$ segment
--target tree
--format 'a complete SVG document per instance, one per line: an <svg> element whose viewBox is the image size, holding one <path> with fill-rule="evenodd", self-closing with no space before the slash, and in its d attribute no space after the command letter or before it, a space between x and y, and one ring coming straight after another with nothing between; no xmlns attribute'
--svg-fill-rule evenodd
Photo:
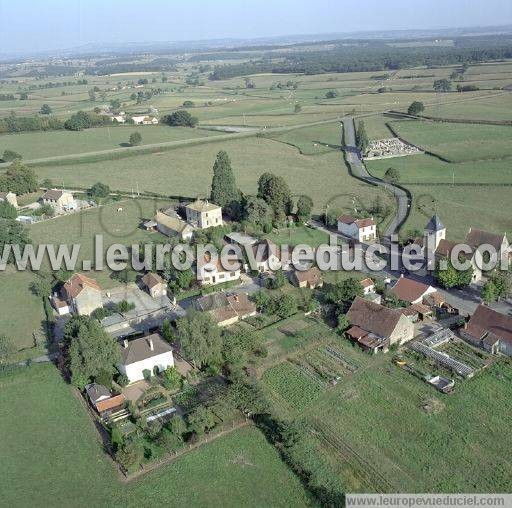
<svg viewBox="0 0 512 508"><path fill-rule="evenodd" d="M357 128L356 135L356 145L358 149L362 154L366 154L368 149L369 141L365 126L364 121L360 121Z"/></svg>
<svg viewBox="0 0 512 508"><path fill-rule="evenodd" d="M168 125L173 126L179 126L194 127L197 125L198 121L197 117L192 116L188 111L183 110L179 110L169 115L163 117L162 121Z"/></svg>
<svg viewBox="0 0 512 508"><path fill-rule="evenodd" d="M281 318L284 319L292 315L297 312L297 302L294 296L290 294L285 294L275 298L275 314Z"/></svg>
<svg viewBox="0 0 512 508"><path fill-rule="evenodd" d="M6 201L0 201L0 218L7 219L15 219L18 215L17 209L10 203Z"/></svg>
<svg viewBox="0 0 512 508"><path fill-rule="evenodd" d="M15 159L11 164L4 174L0 175L0 191L11 192L20 195L36 191L38 188L38 183L36 175L33 169L26 166L19 159Z"/></svg>
<svg viewBox="0 0 512 508"><path fill-rule="evenodd" d="M493 281L492 280L488 280L484 285L482 288L481 293L481 297L483 301L487 304L489 304L497 300L497 289Z"/></svg>
<svg viewBox="0 0 512 508"><path fill-rule="evenodd" d="M297 217L298 221L302 223L306 223L311 217L313 206L313 201L308 195L303 195L298 198L297 204Z"/></svg>
<svg viewBox="0 0 512 508"><path fill-rule="evenodd" d="M51 114L52 112L52 108L47 104L43 104L40 109L40 114L47 115Z"/></svg>
<svg viewBox="0 0 512 508"><path fill-rule="evenodd" d="M7 149L3 151L2 160L5 162L9 162L13 161L17 159L22 159L22 155L12 150Z"/></svg>
<svg viewBox="0 0 512 508"><path fill-rule="evenodd" d="M20 100L27 100L28 98L28 93L26 92L21 92L20 95Z"/></svg>
<svg viewBox="0 0 512 508"><path fill-rule="evenodd" d="M336 90L329 90L325 95L326 98L329 99L335 98L339 95L338 94Z"/></svg>
<svg viewBox="0 0 512 508"><path fill-rule="evenodd" d="M272 207L273 213L273 221L276 223L282 223L287 215L291 213L293 204L290 190L286 182L281 176L277 176L271 173L263 173L258 180L258 197L264 200Z"/></svg>
<svg viewBox="0 0 512 508"><path fill-rule="evenodd" d="M325 294L325 297L327 301L335 306L336 315L345 314L348 310L354 300L357 296L363 296L363 290L359 281L354 278L349 278L343 281L338 282L333 285L329 286Z"/></svg>
<svg viewBox="0 0 512 508"><path fill-rule="evenodd" d="M495 288L495 293L496 299L507 298L512 295L512 272L507 271L495 270L490 276L490 280L493 284Z"/></svg>
<svg viewBox="0 0 512 508"><path fill-rule="evenodd" d="M392 184L396 184L399 182L400 178L400 174L398 170L395 168L391 167L386 170L383 180L385 181Z"/></svg>
<svg viewBox="0 0 512 508"><path fill-rule="evenodd" d="M36 279L31 285L31 289L34 294L42 299L46 299L50 297L52 292L52 285L50 281L47 277L41 276Z"/></svg>
<svg viewBox="0 0 512 508"><path fill-rule="evenodd" d="M201 435L215 427L216 423L216 419L214 413L207 407L203 405L200 405L190 412L187 417L188 425L191 431L195 432L197 435Z"/></svg>
<svg viewBox="0 0 512 508"><path fill-rule="evenodd" d="M411 115L416 116L423 112L424 110L424 105L423 103L418 101L413 101L415 102L412 102L408 109L408 114Z"/></svg>
<svg viewBox="0 0 512 508"><path fill-rule="evenodd" d="M302 109L302 106L298 103L297 102L294 106L294 113L300 113Z"/></svg>
<svg viewBox="0 0 512 508"><path fill-rule="evenodd" d="M164 384L165 388L169 390L173 390L181 387L182 383L182 377L178 370L174 367L168 367L164 372L164 379L165 377Z"/></svg>
<svg viewBox="0 0 512 508"><path fill-rule="evenodd" d="M31 244L26 228L21 224L15 220L5 219L0 219L0 253L3 253L6 245L18 245L21 253L27 244ZM6 263L14 263L14 256L11 250Z"/></svg>
<svg viewBox="0 0 512 508"><path fill-rule="evenodd" d="M6 362L9 358L11 356L16 353L17 349L11 339L9 339L5 334L0 334L0 365Z"/></svg>
<svg viewBox="0 0 512 508"><path fill-rule="evenodd" d="M213 167L213 175L211 187L211 201L223 208L228 207L232 207L233 203L238 203L240 199L240 192L237 187L235 177L231 165L231 161L226 151L220 150L217 155Z"/></svg>
<svg viewBox="0 0 512 508"><path fill-rule="evenodd" d="M187 425L184 419L179 415L173 416L168 425L169 430L174 434L181 440L183 440L183 436L187 431Z"/></svg>
<svg viewBox="0 0 512 508"><path fill-rule="evenodd" d="M452 87L452 85L450 81L446 79L441 79L439 80L435 80L433 86L434 90L438 92L447 92L451 91Z"/></svg>
<svg viewBox="0 0 512 508"><path fill-rule="evenodd" d="M471 265L467 270L461 271L456 270L452 263L447 257L438 262L434 275L438 283L443 287L448 289L451 288L460 288L468 286L471 283L473 275L473 268ZM441 262L446 262L446 269L441 270Z"/></svg>
<svg viewBox="0 0 512 508"><path fill-rule="evenodd" d="M267 224L271 223L273 214L273 212L269 204L263 199L258 197L250 196L245 200L243 219L262 228Z"/></svg>
<svg viewBox="0 0 512 508"><path fill-rule="evenodd" d="M209 314L205 313L192 311L186 316L177 321L177 329L180 342L185 356L191 360L195 367L220 364L221 356L222 341L220 331L218 327L214 322Z"/></svg>
<svg viewBox="0 0 512 508"><path fill-rule="evenodd" d="M89 189L88 194L93 197L98 198L106 198L110 193L110 188L108 185L98 182L97 182Z"/></svg>
<svg viewBox="0 0 512 508"><path fill-rule="evenodd" d="M110 102L110 108L115 111L117 111L120 109L121 105L121 103L119 99L112 99Z"/></svg>
<svg viewBox="0 0 512 508"><path fill-rule="evenodd" d="M117 452L115 457L117 461L125 470L129 470L135 466L139 465L143 458L144 452L142 445L137 441L129 441L124 444L121 447Z"/></svg>
<svg viewBox="0 0 512 508"><path fill-rule="evenodd" d="M129 142L131 146L137 146L141 144L142 142L142 136L139 132L135 132L129 135Z"/></svg>
<svg viewBox="0 0 512 508"><path fill-rule="evenodd" d="M185 108L194 107L194 102L189 100L187 100L183 102L183 107Z"/></svg>
<svg viewBox="0 0 512 508"><path fill-rule="evenodd" d="M120 351L117 343L101 326L97 320L87 316L76 316L65 325L64 337L68 345L67 352L68 365L70 370L72 383L81 389L94 378L102 372L114 373L116 364L120 362Z"/></svg>

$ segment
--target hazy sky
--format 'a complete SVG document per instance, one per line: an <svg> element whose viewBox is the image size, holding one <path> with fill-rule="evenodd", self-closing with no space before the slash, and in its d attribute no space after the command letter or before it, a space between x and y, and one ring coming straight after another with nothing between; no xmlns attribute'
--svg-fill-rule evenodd
<svg viewBox="0 0 512 508"><path fill-rule="evenodd" d="M0 53L68 48L92 42L115 42L169 41L237 37L254 37L293 34L307 34L372 30L512 24L512 0L273 0L148 0L0 0Z"/></svg>

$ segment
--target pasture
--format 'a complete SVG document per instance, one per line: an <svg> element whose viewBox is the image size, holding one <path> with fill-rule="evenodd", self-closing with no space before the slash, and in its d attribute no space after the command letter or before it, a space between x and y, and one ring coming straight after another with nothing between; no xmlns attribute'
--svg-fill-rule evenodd
<svg viewBox="0 0 512 508"><path fill-rule="evenodd" d="M0 415L0 427L3 438L0 444L0 452L4 460L0 468L0 488L5 504L14 506L43 505L104 506L108 505L141 506L149 500L168 506L183 506L183 492L187 492L187 502L194 505L209 506L237 506L241 503L247 506L307 506L308 498L299 481L281 460L277 453L260 432L253 428L243 428L218 439L172 463L127 484L121 483L113 465L103 451L97 432L87 413L53 365L39 365L0 377L0 403L3 409ZM51 463L51 475L48 469Z"/></svg>
<svg viewBox="0 0 512 508"><path fill-rule="evenodd" d="M204 197L210 194L213 162L219 150L226 150L230 157L239 188L247 194L256 194L257 182L261 174L268 171L281 176L285 179L294 195L307 194L313 199L315 212L323 212L326 204L349 210L356 196L368 205L378 194L386 203L390 199L384 191L377 190L353 179L348 175L339 153L335 152L314 156L304 156L293 146L262 138L244 138L180 147L167 151L108 161L38 166L33 166L40 179L49 178L71 188L75 186L87 188L99 181L109 185L112 189L130 192L138 184L140 190L162 194Z"/></svg>

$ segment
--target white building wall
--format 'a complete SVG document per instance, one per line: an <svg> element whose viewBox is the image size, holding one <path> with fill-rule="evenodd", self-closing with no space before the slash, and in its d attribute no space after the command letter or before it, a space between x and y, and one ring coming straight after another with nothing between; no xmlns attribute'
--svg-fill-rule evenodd
<svg viewBox="0 0 512 508"><path fill-rule="evenodd" d="M142 380L144 379L143 370L149 370L153 375L153 370L155 366L158 366L159 371L161 372L167 368L174 366L174 360L172 351L171 351L128 365L118 365L118 368L121 373L126 375L131 383Z"/></svg>

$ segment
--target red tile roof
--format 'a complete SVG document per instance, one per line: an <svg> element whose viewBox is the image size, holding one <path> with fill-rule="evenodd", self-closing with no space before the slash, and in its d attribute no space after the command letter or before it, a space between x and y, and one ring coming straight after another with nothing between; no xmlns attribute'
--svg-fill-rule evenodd
<svg viewBox="0 0 512 508"><path fill-rule="evenodd" d="M122 406L126 400L124 394L121 394L102 400L96 403L96 408L99 413Z"/></svg>
<svg viewBox="0 0 512 508"><path fill-rule="evenodd" d="M480 339L486 332L495 335L505 342L512 345L512 318L503 314L497 312L484 305L479 305L475 312L472 316L465 331L468 334L478 339Z"/></svg>
<svg viewBox="0 0 512 508"><path fill-rule="evenodd" d="M384 337L389 338L394 331L402 315L397 311L359 297L356 297L347 314L347 317L350 323L364 330Z"/></svg>
<svg viewBox="0 0 512 508"><path fill-rule="evenodd" d="M403 301L407 302L412 303L421 298L426 292L430 286L425 284L405 277L401 277L393 287L391 291L396 297Z"/></svg>
<svg viewBox="0 0 512 508"><path fill-rule="evenodd" d="M98 291L101 291L99 284L93 279L86 276L82 274L75 274L63 285L63 290L68 299L72 298L76 298L84 289L88 287Z"/></svg>
<svg viewBox="0 0 512 508"><path fill-rule="evenodd" d="M360 283L363 288L367 288L373 286L374 286L374 281L370 278L366 278L362 280L361 279Z"/></svg>

